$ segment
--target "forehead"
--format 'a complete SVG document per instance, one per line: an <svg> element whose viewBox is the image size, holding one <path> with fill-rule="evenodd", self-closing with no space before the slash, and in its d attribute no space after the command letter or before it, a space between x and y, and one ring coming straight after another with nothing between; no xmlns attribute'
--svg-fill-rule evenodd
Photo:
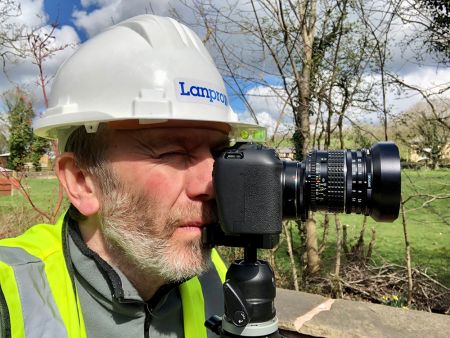
<svg viewBox="0 0 450 338"><path fill-rule="evenodd" d="M229 141L228 134L221 130L206 128L197 128L160 127L156 128L152 128L132 130L115 130L113 134L114 135L112 140L113 144L134 145L148 145L154 147L160 147L174 145L178 145L186 147L197 147L202 145L206 145L210 147L224 146L228 145Z"/></svg>

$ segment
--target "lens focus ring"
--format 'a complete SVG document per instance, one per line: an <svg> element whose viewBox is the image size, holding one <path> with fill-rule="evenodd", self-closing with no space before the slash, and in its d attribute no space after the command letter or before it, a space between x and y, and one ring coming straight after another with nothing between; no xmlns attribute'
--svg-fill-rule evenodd
<svg viewBox="0 0 450 338"><path fill-rule="evenodd" d="M329 151L328 156L328 187L327 191L328 205L328 211L333 212L341 212L344 210L345 192L344 152L345 151Z"/></svg>

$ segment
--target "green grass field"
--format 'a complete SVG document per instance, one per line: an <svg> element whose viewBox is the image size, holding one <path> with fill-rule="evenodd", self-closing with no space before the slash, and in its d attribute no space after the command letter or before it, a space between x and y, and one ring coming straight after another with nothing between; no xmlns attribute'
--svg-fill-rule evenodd
<svg viewBox="0 0 450 338"><path fill-rule="evenodd" d="M412 198L405 206L408 232L412 250L412 257L413 265L426 269L431 274L435 274L440 281L450 287L450 198L433 201L425 206L421 204L440 194L450 193L450 170L445 170L402 170L402 191L403 199L419 194L431 196ZM365 242L369 244L371 233L371 228L376 228L376 240L374 252L372 257L379 262L386 261L395 263L404 264L404 242L402 221L400 217L393 223L377 223L369 218L366 227ZM15 227L20 228L30 223L44 220L32 212L30 206L20 194L16 193L13 197L0 197L0 234L5 227ZM53 209L57 198L58 185L56 179L26 179L25 183L35 204L44 211L49 212ZM340 215L341 222L348 225L348 234L349 244L353 244L359 236L363 217L359 215ZM334 264L335 250L335 230L334 217L331 217L329 232L323 257L323 264L330 267ZM278 253L277 258L280 266L288 266L289 262L286 250L282 249ZM318 236L321 240L323 231L322 217L317 213ZM294 232L295 244L297 250L299 245L298 235Z"/></svg>
<svg viewBox="0 0 450 338"><path fill-rule="evenodd" d="M20 192L13 190L12 196L0 196L0 237L19 233L31 225L37 223L48 222L48 220L33 209L29 203ZM52 214L58 199L58 181L54 178L23 178L22 184L29 194L35 206L48 215ZM64 199L63 206L58 214L58 216L62 211L68 204Z"/></svg>
<svg viewBox="0 0 450 338"><path fill-rule="evenodd" d="M53 209L57 199L58 185L57 179L53 178L48 179L32 178L29 179L25 178L21 181L23 185L28 192L36 206L45 210ZM14 191L12 196L4 196L0 197L0 212L9 212L13 208L19 205L28 205L28 203L22 195L18 192Z"/></svg>

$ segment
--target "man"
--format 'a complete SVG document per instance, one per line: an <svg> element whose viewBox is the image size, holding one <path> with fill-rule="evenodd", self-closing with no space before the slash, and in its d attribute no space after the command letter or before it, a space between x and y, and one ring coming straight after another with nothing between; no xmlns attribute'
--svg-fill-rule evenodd
<svg viewBox="0 0 450 338"><path fill-rule="evenodd" d="M40 136L57 138L62 152L56 161L55 170L71 204L69 211L54 225L36 225L21 236L0 241L0 311L2 337L213 337L203 326L206 317L223 313L222 283L226 268L216 253L201 246L201 227L217 221L215 209L215 195L212 183L213 154L229 144L230 139L261 133L258 126L239 124L229 105L223 82L211 58L199 39L191 30L171 19L145 15L127 20L106 30L81 46L77 52L62 65L54 81L48 110L34 122L35 132Z"/></svg>

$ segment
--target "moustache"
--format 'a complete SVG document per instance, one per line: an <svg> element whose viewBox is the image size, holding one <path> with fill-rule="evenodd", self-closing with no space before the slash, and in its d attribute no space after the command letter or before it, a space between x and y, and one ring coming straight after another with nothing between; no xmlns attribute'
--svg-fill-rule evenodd
<svg viewBox="0 0 450 338"><path fill-rule="evenodd" d="M184 206L178 208L172 212L167 218L166 224L168 228L174 231L179 225L191 222L201 223L204 225L216 223L218 219L217 214L217 208L215 203L203 203L199 205L197 204L191 204Z"/></svg>

